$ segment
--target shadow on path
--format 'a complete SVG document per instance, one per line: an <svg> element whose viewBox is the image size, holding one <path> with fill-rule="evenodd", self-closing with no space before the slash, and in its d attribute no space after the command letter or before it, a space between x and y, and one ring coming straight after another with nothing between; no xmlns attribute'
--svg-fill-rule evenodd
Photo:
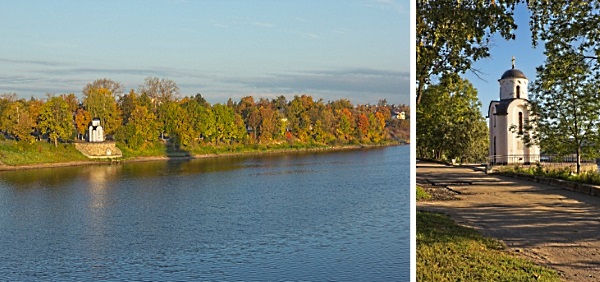
<svg viewBox="0 0 600 282"><path fill-rule="evenodd" d="M457 193L458 200L442 201L425 201L417 203L417 209L446 213L459 223L476 228L484 234L504 241L512 250L558 270L566 281L600 281L600 198L565 190L553 186L495 175L487 175L469 168L432 165L417 165L417 182L446 187Z"/></svg>

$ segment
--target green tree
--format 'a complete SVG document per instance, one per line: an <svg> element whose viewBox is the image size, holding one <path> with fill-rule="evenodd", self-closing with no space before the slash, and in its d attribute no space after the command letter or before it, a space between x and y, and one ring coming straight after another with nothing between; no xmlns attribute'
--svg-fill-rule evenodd
<svg viewBox="0 0 600 282"><path fill-rule="evenodd" d="M313 120L312 120L310 111L316 105L312 97L307 95L303 95L301 96L295 96L286 109L286 114L288 121L289 127L291 131L296 137L296 138L302 142L307 142L311 137L311 133L313 125Z"/></svg>
<svg viewBox="0 0 600 282"><path fill-rule="evenodd" d="M215 126L212 138L217 144L223 143L230 144L235 141L242 141L245 137L247 135L243 119L241 115L234 112L233 108L226 105L219 104L215 104L212 108L215 120Z"/></svg>
<svg viewBox="0 0 600 282"><path fill-rule="evenodd" d="M92 118L99 118L101 121L101 125L104 129L105 135L113 135L121 125L122 120L120 112L118 108L117 103L111 91L105 88L90 88L86 96L84 97L83 101L84 109L91 113Z"/></svg>
<svg viewBox="0 0 600 282"><path fill-rule="evenodd" d="M532 109L537 115L532 124L537 125L538 136L522 136L527 142L538 143L543 151L561 154L577 154L577 173L580 173L580 162L582 157L592 157L596 155L600 138L598 134L598 89L597 85L600 80L600 65L598 61L600 54L600 33L598 29L600 22L600 1L574 1L560 0L558 1L529 1L528 6L531 12L530 26L532 31L532 40L534 47L540 42L544 43L545 54L547 58L545 64L537 68L537 79L532 86Z"/></svg>
<svg viewBox="0 0 600 282"><path fill-rule="evenodd" d="M520 0L491 1L485 0L417 0L416 41L416 57L417 105L421 102L425 87L432 81L432 77L442 75L446 73L463 73L469 70L477 72L472 66L473 62L490 56L491 37L498 32L503 38L508 39L514 38L512 31L517 28L513 18L514 7Z"/></svg>
<svg viewBox="0 0 600 282"><path fill-rule="evenodd" d="M546 152L556 153L560 155L576 154L577 160L577 173L581 172L581 157L596 157L600 148L600 72L596 70L591 62L585 59L583 54L571 47L567 47L558 54L549 55L544 65L537 68L538 79L532 84L532 94L531 105L533 116L527 129L533 129L534 134L529 135L526 130L522 136L527 144L538 144Z"/></svg>
<svg viewBox="0 0 600 282"><path fill-rule="evenodd" d="M48 136L53 142L56 148L58 144L59 139L65 140L73 135L74 128L73 125L73 115L68 101L63 98L68 96L61 97L51 96L43 106L39 118L39 126L43 134L48 134Z"/></svg>
<svg viewBox="0 0 600 282"><path fill-rule="evenodd" d="M131 114L135 108L135 107L139 105L138 96L133 89L127 94L123 95L119 98L118 105L122 115L122 120L123 124L127 124L131 115Z"/></svg>
<svg viewBox="0 0 600 282"><path fill-rule="evenodd" d="M530 26L532 31L532 42L535 47L540 42L544 42L546 50L552 50L545 55L549 56L562 56L558 51L565 48L572 48L585 57L597 60L600 55L600 33L598 29L600 25L600 1L580 1L559 0L555 1L527 1L531 16Z"/></svg>
<svg viewBox="0 0 600 282"><path fill-rule="evenodd" d="M162 127L163 137L165 132L173 142L179 145L180 143L180 136L181 130L180 128L182 124L184 115L183 109L181 107L177 102L173 101L168 101L161 104L159 108L159 113L158 118Z"/></svg>
<svg viewBox="0 0 600 282"><path fill-rule="evenodd" d="M384 116L381 112L376 112L375 114L371 113L368 115L369 125L367 136L371 142L378 143L382 141L385 137L385 128L386 120Z"/></svg>
<svg viewBox="0 0 600 282"><path fill-rule="evenodd" d="M336 135L338 140L348 143L354 140L353 134L355 127L354 119L351 111L347 108L343 108L343 109L336 112L338 117L337 118Z"/></svg>
<svg viewBox="0 0 600 282"><path fill-rule="evenodd" d="M487 124L480 112L481 104L477 97L477 92L469 82L455 75L447 75L442 77L440 84L433 85L425 90L422 102L417 107L417 131L416 142L418 157L425 158L448 159L458 158L462 161L479 161L487 157L488 135Z"/></svg>
<svg viewBox="0 0 600 282"><path fill-rule="evenodd" d="M143 105L135 105L135 107L131 110L127 124L120 128L116 136L130 148L135 149L143 148L146 144L156 142L158 135L158 125L157 118L147 106Z"/></svg>

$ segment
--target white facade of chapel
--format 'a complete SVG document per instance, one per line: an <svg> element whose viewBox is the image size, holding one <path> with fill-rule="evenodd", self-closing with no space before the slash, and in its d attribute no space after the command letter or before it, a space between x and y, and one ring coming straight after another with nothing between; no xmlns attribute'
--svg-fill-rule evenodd
<svg viewBox="0 0 600 282"><path fill-rule="evenodd" d="M519 135L519 131L526 130L526 123L530 116L528 105L528 80L522 71L514 68L514 58L512 69L506 71L498 81L500 88L500 100L495 101L491 101L488 111L489 125L489 154L491 162L504 164L515 163L531 163L539 161L540 147L535 145L529 147L525 145L522 139Z"/></svg>

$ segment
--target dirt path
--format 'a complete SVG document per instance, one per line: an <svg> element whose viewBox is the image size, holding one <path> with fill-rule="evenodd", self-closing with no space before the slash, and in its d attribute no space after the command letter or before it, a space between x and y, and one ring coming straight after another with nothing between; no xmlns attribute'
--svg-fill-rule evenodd
<svg viewBox="0 0 600 282"><path fill-rule="evenodd" d="M459 223L476 228L484 234L504 241L511 250L542 264L556 269L564 281L600 281L600 198L569 191L558 187L495 175L489 175L469 168L451 167L437 164L417 162L417 183L425 185L446 195L454 193L456 199L449 199L417 202L417 209L422 210L441 212L448 214Z"/></svg>

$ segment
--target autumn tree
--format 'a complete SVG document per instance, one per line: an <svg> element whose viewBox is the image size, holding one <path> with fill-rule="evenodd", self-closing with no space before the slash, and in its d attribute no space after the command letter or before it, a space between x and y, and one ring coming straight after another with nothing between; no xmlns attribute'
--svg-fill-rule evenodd
<svg viewBox="0 0 600 282"><path fill-rule="evenodd" d="M35 139L39 141L40 140L42 136L41 135L43 134L38 122L39 122L39 117L42 110L43 104L44 106L44 101L40 99L34 99L32 96L31 98L27 103L27 107L29 115L32 117L32 133L35 137Z"/></svg>
<svg viewBox="0 0 600 282"><path fill-rule="evenodd" d="M364 113L360 113L357 117L357 137L359 140L368 139L367 134L369 130L370 125L369 124L369 120L368 116Z"/></svg>
<svg viewBox="0 0 600 282"><path fill-rule="evenodd" d="M67 94L61 94L60 97L66 102L68 106L68 110L73 114L76 112L79 107L79 102L75 94L74 93L71 93Z"/></svg>
<svg viewBox="0 0 600 282"><path fill-rule="evenodd" d="M135 93L135 92L132 88L129 93L121 96L118 101L118 106L121 112L123 124L127 124L131 115L131 114L135 108L135 107L139 105L138 99L139 95Z"/></svg>
<svg viewBox="0 0 600 282"><path fill-rule="evenodd" d="M514 38L512 31L517 28L513 16L515 5L521 0L490 1L486 0L417 0L416 39L416 69L417 91L417 104L420 104L426 85L431 84L432 78L448 73L463 73L470 70L478 73L472 66L475 61L490 56L491 39L493 35L497 33L505 39L510 39Z"/></svg>
<svg viewBox="0 0 600 282"><path fill-rule="evenodd" d="M113 135L120 126L122 121L120 112L118 108L117 103L111 91L105 88L90 88L84 98L83 101L84 108L91 114L92 118L99 118L102 126L106 135Z"/></svg>
<svg viewBox="0 0 600 282"><path fill-rule="evenodd" d="M367 133L367 137L371 142L378 143L385 139L385 131L386 119L384 115L380 111L376 111L378 112L368 114L369 126Z"/></svg>
<svg viewBox="0 0 600 282"><path fill-rule="evenodd" d="M93 89L98 89L103 88L108 90L114 97L116 99L120 98L123 93L123 86L118 82L112 80L110 79L105 78L101 79L97 79L91 83L85 84L87 85L83 88L82 92L84 96L88 96Z"/></svg>
<svg viewBox="0 0 600 282"><path fill-rule="evenodd" d="M21 99L19 100L10 101L3 110L0 119L0 127L4 129L6 133L12 136L19 141L24 141L32 144L35 140L32 134L33 129L36 123L37 117L30 112L27 101Z"/></svg>
<svg viewBox="0 0 600 282"><path fill-rule="evenodd" d="M78 138L78 139L83 140L85 135L92 120L91 113L82 108L80 108L76 110L75 117L75 127L77 132Z"/></svg>
<svg viewBox="0 0 600 282"><path fill-rule="evenodd" d="M278 112L273 109L270 104L261 104L258 111L260 116L260 123L258 127L260 135L259 136L259 142L264 144L265 143L269 143L273 141L273 139L277 137L278 127L278 123L279 117Z"/></svg>
<svg viewBox="0 0 600 282"><path fill-rule="evenodd" d="M118 130L116 137L130 148L135 149L143 148L147 143L152 143L158 139L158 131L159 131L157 119L154 113L150 110L148 106L136 104L129 113L128 118L128 122Z"/></svg>
<svg viewBox="0 0 600 282"><path fill-rule="evenodd" d="M146 77L144 84L140 85L138 92L141 93L145 93L153 102L156 109L160 104L176 100L180 90L178 85L172 80L164 78L152 77Z"/></svg>
<svg viewBox="0 0 600 282"><path fill-rule="evenodd" d="M311 138L311 134L313 123L309 112L315 103L312 97L307 95L303 95L299 96L295 96L286 109L286 114L291 132L302 142L307 142Z"/></svg>
<svg viewBox="0 0 600 282"><path fill-rule="evenodd" d="M352 112L348 108L344 108L336 111L337 121L336 131L336 135L337 139L346 143L352 142L354 139L354 135L353 133L356 128Z"/></svg>
<svg viewBox="0 0 600 282"><path fill-rule="evenodd" d="M68 96L63 97L51 96L43 105L39 118L39 125L42 133L47 135L57 148L58 144L59 139L65 140L73 135L73 116L68 101L63 98Z"/></svg>

